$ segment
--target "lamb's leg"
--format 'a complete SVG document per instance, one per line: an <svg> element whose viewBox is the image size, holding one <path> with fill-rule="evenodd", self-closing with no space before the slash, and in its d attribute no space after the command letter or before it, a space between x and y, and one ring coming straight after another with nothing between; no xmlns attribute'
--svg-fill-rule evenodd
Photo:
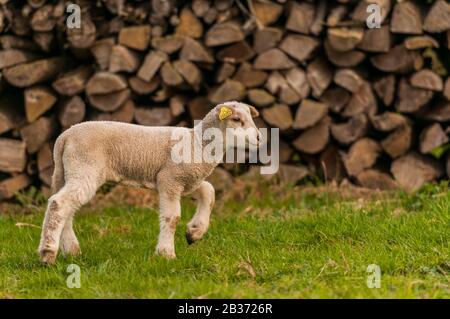
<svg viewBox="0 0 450 319"><path fill-rule="evenodd" d="M166 192L167 191L159 190L160 204L160 213L159 217L160 221L160 230L157 247L156 248L156 254L163 256L170 259L175 258L174 235L175 235L176 227L180 219L181 212L180 201L180 195Z"/></svg>
<svg viewBox="0 0 450 319"><path fill-rule="evenodd" d="M190 244L202 238L208 229L210 220L210 216L215 200L215 192L213 186L209 182L203 181L200 186L194 191L192 195L197 201L197 207L196 212L191 221L187 224L186 241Z"/></svg>
<svg viewBox="0 0 450 319"><path fill-rule="evenodd" d="M63 228L60 239L60 248L63 255L65 256L69 255L74 256L78 255L80 253L80 249L78 240L73 229L73 219L74 215L72 213L72 215L68 217Z"/></svg>
<svg viewBox="0 0 450 319"><path fill-rule="evenodd" d="M51 197L48 202L48 205L43 224L39 248L39 252L41 257L41 262L45 264L52 264L55 262L62 232L67 220L74 214L76 210L91 199L95 194L97 187L91 183L84 181L72 181L66 183L66 185L57 193ZM64 239L67 239L66 234ZM67 243L66 241L64 249Z"/></svg>

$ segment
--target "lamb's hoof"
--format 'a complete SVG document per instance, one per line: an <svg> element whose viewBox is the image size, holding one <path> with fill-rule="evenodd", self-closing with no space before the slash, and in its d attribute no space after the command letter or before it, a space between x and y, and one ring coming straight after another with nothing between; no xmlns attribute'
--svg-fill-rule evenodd
<svg viewBox="0 0 450 319"><path fill-rule="evenodd" d="M197 241L201 239L206 232L207 228L200 225L188 225L188 228L185 236L188 244L190 245Z"/></svg>
<svg viewBox="0 0 450 319"><path fill-rule="evenodd" d="M175 259L176 257L175 251L171 249L163 248L157 248L156 250L156 254L167 259Z"/></svg>
<svg viewBox="0 0 450 319"><path fill-rule="evenodd" d="M188 231L187 230L185 236L188 244L190 245L194 243L195 241L192 236L190 232Z"/></svg>
<svg viewBox="0 0 450 319"><path fill-rule="evenodd" d="M40 252L40 262L44 265L49 266L55 264L56 260L57 253L54 251L48 250L44 250Z"/></svg>
<svg viewBox="0 0 450 319"><path fill-rule="evenodd" d="M61 249L62 255L65 257L72 256L70 257L75 257L81 254L81 250L80 249L79 244L75 243L70 245L70 248L66 248L62 246Z"/></svg>

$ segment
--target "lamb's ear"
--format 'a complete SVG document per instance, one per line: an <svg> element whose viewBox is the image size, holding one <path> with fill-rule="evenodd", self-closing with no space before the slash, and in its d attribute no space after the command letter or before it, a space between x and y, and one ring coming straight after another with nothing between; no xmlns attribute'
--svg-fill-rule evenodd
<svg viewBox="0 0 450 319"><path fill-rule="evenodd" d="M232 108L225 105L220 105L219 108L218 116L220 121L222 121L229 117L233 114L233 110Z"/></svg>
<svg viewBox="0 0 450 319"><path fill-rule="evenodd" d="M259 116L259 114L258 110L254 107L250 105L248 105L250 110L250 115L251 113L252 118L255 118Z"/></svg>

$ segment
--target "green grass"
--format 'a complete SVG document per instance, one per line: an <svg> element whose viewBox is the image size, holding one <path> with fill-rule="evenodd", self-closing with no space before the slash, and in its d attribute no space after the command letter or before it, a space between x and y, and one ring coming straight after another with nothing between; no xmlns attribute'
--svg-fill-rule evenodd
<svg viewBox="0 0 450 319"><path fill-rule="evenodd" d="M155 210L132 207L115 207L94 211L85 209L76 216L75 228L78 235L83 253L80 257L65 259L59 255L56 267L44 267L39 264L36 251L41 229L34 227L16 227L17 222L40 225L43 217L43 209L32 215L0 213L0 297L23 298L255 298L450 298L449 274L450 270L449 244L450 240L450 193L446 185L428 187L415 194L394 193L379 199L350 200L333 193L303 193L294 189L287 195L277 192L269 192L263 196L250 196L243 201L225 201L213 214L210 230L202 241L188 247L184 237L185 226L194 210L193 202L188 200L184 203L182 217L176 237L177 260L165 260L154 255L158 229L158 219ZM66 285L67 266L73 262L81 267L81 288L68 289ZM381 268L381 289L371 289L366 286L368 264L378 264Z"/></svg>

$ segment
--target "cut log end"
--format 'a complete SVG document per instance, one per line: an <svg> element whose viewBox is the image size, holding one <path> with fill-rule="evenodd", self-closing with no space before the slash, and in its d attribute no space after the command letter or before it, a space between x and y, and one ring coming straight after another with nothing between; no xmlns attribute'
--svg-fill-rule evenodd
<svg viewBox="0 0 450 319"><path fill-rule="evenodd" d="M408 191L415 191L422 187L426 182L430 182L443 175L443 169L439 162L428 157L414 153L410 153L395 160L392 164L391 171L395 179L401 187Z"/></svg>
<svg viewBox="0 0 450 319"><path fill-rule="evenodd" d="M371 139L367 138L363 138L354 143L350 148L349 152L342 155L343 162L347 172L351 176L357 176L366 169L373 167L381 152L381 148L379 144L375 141Z"/></svg>

